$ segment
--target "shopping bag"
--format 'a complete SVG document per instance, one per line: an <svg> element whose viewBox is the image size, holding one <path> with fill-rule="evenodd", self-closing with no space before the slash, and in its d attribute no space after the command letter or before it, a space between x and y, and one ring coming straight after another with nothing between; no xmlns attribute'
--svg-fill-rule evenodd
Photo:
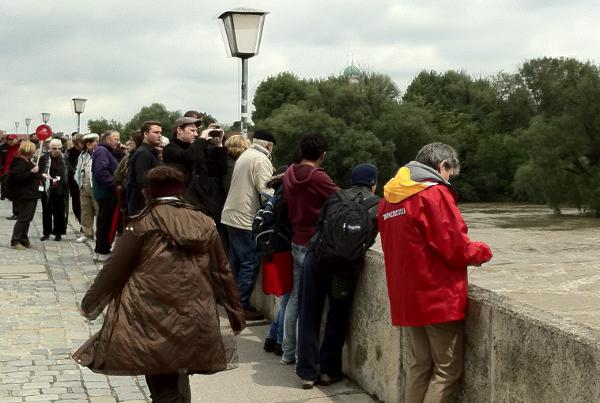
<svg viewBox="0 0 600 403"><path fill-rule="evenodd" d="M289 293L292 288L292 256L291 251L285 251L283 252L279 252L269 255L263 257L263 269L262 282L263 292L268 295L280 296Z"/></svg>

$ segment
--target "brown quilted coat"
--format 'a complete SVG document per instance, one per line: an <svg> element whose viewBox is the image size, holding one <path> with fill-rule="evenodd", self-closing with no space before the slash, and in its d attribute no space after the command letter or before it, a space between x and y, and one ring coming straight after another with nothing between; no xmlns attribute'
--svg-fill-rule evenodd
<svg viewBox="0 0 600 403"><path fill-rule="evenodd" d="M222 299L233 331L241 331L245 326L243 310L239 300L239 294L213 220L186 204L172 199L158 201L128 223L123 235L118 241L110 259L98 274L82 301L82 313L89 319L94 319L109 305L102 329L88 340L73 356L77 362L95 371L108 374L131 375L180 373L212 373L227 369L229 360L234 354L224 341L217 312L216 297Z"/></svg>

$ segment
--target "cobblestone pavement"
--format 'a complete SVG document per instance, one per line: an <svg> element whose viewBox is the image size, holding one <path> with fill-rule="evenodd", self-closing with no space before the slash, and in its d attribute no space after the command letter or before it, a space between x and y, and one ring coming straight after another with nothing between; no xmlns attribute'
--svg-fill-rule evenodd
<svg viewBox="0 0 600 403"><path fill-rule="evenodd" d="M10 237L14 222L4 219L11 214L10 201L2 200L0 207L0 402L20 402L45 401L109 403L107 402L148 402L149 393L142 377L112 377L94 373L77 365L70 357L70 353L77 348L94 332L100 328L102 319L90 323L79 315L79 304L88 286L100 267L94 264L90 245L74 243L76 235L72 226L68 228L66 236L59 243L52 239L40 242L42 225L40 204L29 233L33 249L23 251L10 249Z"/></svg>

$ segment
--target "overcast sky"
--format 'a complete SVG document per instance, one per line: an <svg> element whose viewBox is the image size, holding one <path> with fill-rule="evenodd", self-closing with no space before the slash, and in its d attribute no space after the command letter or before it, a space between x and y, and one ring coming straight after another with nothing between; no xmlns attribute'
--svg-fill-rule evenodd
<svg viewBox="0 0 600 403"><path fill-rule="evenodd" d="M41 112L51 112L50 124L55 131L71 132L76 129L76 116L73 112L71 98L77 97L89 98L82 118L82 132L88 118L106 117L126 121L144 105L160 101L170 110L196 109L210 113L224 123L239 119L239 59L227 58L215 16L230 8L243 6L268 10L260 54L249 61L250 100L259 81L283 71L290 71L303 78L317 78L341 73L351 54L355 62L372 70L390 75L403 91L419 71L457 69L476 76L486 76L501 71L514 72L524 60L542 56L569 56L584 60L597 60L600 49L599 33L600 1L510 0L486 1L464 0L447 1L331 0L214 1L202 0L0 0L0 128L14 133L14 121L21 121L19 132L24 133L26 116L33 119L30 131L41 122Z"/></svg>

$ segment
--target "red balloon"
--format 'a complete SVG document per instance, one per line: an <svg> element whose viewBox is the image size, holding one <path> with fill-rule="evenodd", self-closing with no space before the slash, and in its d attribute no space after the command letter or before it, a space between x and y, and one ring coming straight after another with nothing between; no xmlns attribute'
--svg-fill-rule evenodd
<svg viewBox="0 0 600 403"><path fill-rule="evenodd" d="M52 136L52 130L50 126L43 124L36 128L35 133L36 137L41 141L45 141L46 140Z"/></svg>

